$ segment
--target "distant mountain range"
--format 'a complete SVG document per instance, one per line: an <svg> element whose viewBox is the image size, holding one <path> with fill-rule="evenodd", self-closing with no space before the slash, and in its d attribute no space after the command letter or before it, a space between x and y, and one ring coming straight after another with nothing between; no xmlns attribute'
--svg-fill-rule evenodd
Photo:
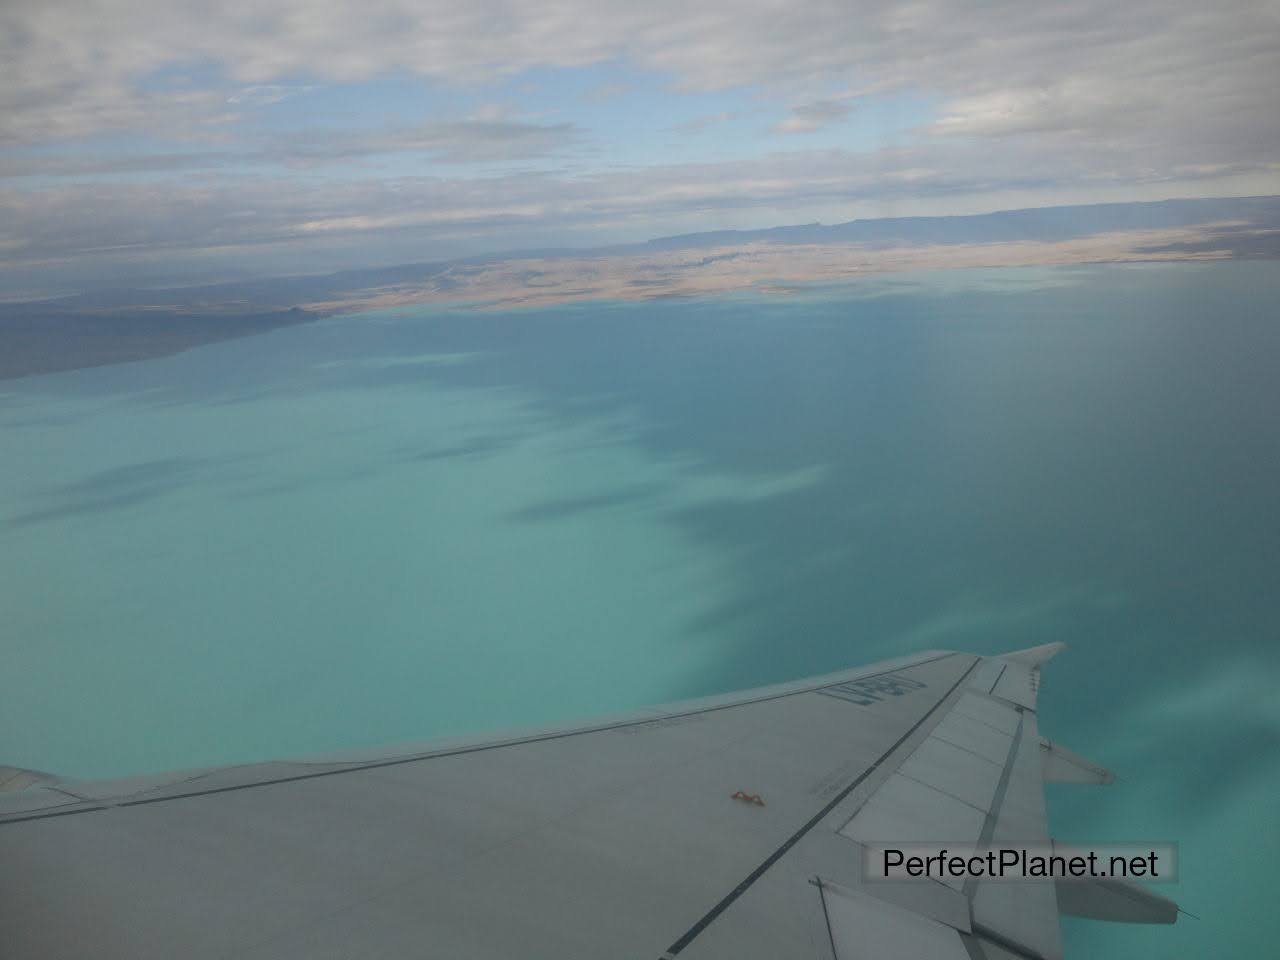
<svg viewBox="0 0 1280 960"><path fill-rule="evenodd" d="M827 259L857 250L846 276L875 272L875 251L896 251L895 269L929 266L997 265L1002 261L989 245L1058 245L1060 256L1034 262L1082 262L1123 259L1280 258L1280 196L1261 197L1102 204L1014 210L981 215L856 220L829 226L818 223L753 230L696 233L592 249L560 248L504 253L443 262L348 270L324 275L279 277L185 288L108 290L28 303L0 303L0 379L165 355L211 341L252 334L336 312L352 304L379 305L378 292L394 290L402 303L486 298L509 305L596 296L652 296L742 287L789 272L797 278L834 278L829 261L820 274L799 254L791 271L786 248L829 248ZM615 262L608 283L536 298L528 295L561 282L588 261L596 273L601 260ZM1131 239L1118 256L1113 244L1094 258L1091 245L1074 243L1116 234ZM736 259L733 275L721 270L710 284L699 269ZM958 257L946 248L983 249L981 259ZM691 260L684 254L716 250L716 255ZM628 270L629 263L643 263L643 274ZM1023 256L1010 258L1010 264L1030 262ZM761 274L751 277L753 262Z"/></svg>
<svg viewBox="0 0 1280 960"><path fill-rule="evenodd" d="M1031 241L1060 241L1119 231L1170 229L1226 220L1280 226L1280 196L1246 198L1173 200L1138 203L1113 203L1012 210L971 216L913 217L857 220L832 225L810 224L749 231L722 231L674 236L650 241L645 247L663 249L731 245L758 242L781 243L867 243L876 245L981 243Z"/></svg>

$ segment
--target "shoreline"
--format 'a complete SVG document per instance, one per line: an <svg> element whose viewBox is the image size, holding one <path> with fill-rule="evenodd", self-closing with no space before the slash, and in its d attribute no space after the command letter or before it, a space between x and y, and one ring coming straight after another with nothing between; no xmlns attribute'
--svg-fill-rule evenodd
<svg viewBox="0 0 1280 960"><path fill-rule="evenodd" d="M350 313L434 305L489 312L598 301L645 301L754 291L769 296L787 296L809 284L836 283L905 272L1111 264L1222 262L1230 260L1280 260L1280 229L1254 228L1235 222L1215 222L1188 227L1108 232L1071 240L927 244L810 243L790 244L756 241L743 244L660 251L549 256L532 254L482 262L462 261L422 270L420 278L335 292L330 275L315 278L318 297L308 300L303 290L287 308L232 299L220 304L204 298L184 309L180 290L148 294L139 291L136 304L118 304L96 310L79 298L30 304L7 304L0 312L0 381L158 358L210 343L264 333L287 326ZM1235 253L1242 236L1254 244L1244 256Z"/></svg>

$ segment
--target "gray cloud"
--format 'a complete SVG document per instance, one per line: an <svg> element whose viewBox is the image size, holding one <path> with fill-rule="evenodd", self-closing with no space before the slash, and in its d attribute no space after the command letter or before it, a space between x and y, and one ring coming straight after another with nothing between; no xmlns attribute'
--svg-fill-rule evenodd
<svg viewBox="0 0 1280 960"><path fill-rule="evenodd" d="M844 121L853 110L853 104L847 101L826 99L815 101L793 107L788 117L773 128L775 132L786 133L801 133L812 132L832 124Z"/></svg>
<svg viewBox="0 0 1280 960"><path fill-rule="evenodd" d="M672 131L683 134L700 134L717 125L734 119L736 114L730 111L723 111L715 114L704 115L674 126L670 128Z"/></svg>
<svg viewBox="0 0 1280 960"><path fill-rule="evenodd" d="M109 174L203 170L217 170L236 165L316 166L387 154L418 153L431 160L447 163L511 162L556 154L583 143L586 134L572 123L544 124L513 119L480 117L462 120L437 122L379 132L354 132L342 130L312 130L214 150L116 155L50 155L29 151L12 150L0 156L0 179L28 177L84 177Z"/></svg>
<svg viewBox="0 0 1280 960"><path fill-rule="evenodd" d="M325 251L360 251L361 263L452 257L490 250L605 239L633 239L729 224L767 225L796 219L796 211L818 211L828 222L857 215L923 212L911 203L954 204L954 198L996 190L1022 190L1046 201L1069 202L1070 190L1124 189L1118 198L1133 199L1143 185L1165 196L1176 181L1191 181L1194 195L1196 178L1219 178L1225 170L1172 165L1154 171L1135 161L1099 174L1101 155L1079 170L1079 154L1062 154L1050 146L1020 143L994 153L980 143L927 143L863 153L836 150L781 153L751 161L657 166L593 174L513 173L487 177L424 177L355 181L213 175L182 182L77 183L39 189L0 189L0 248L7 274L25 284L35 268L66 262L111 264L132 258L163 262L188 255L210 267L222 258L251 257L259 263L297 251L300 264L319 264ZM1256 164L1231 169L1236 177L1276 177L1280 165ZM1005 206L1025 205L1015 194L1002 201Z"/></svg>
<svg viewBox="0 0 1280 960"><path fill-rule="evenodd" d="M632 92L632 85L620 82L599 85L588 92L584 97L588 102L597 103L605 103Z"/></svg>
<svg viewBox="0 0 1280 960"><path fill-rule="evenodd" d="M482 162L524 159L556 153L581 141L583 132L572 123L544 124L508 119L473 118L459 121L436 122L374 136L320 132L277 145L274 149L286 158L298 161L342 159L383 153L420 152L446 162Z"/></svg>
<svg viewBox="0 0 1280 960"><path fill-rule="evenodd" d="M348 82L400 69L455 83L484 80L538 66L572 66L620 59L672 73L685 88L707 90L754 84L785 91L853 81L943 97L943 116L934 132L968 136L1006 136L1027 132L1114 135L1121 145L1162 149L1211 140L1221 147L1218 160L1237 161L1242 150L1277 149L1280 123L1272 106L1280 25L1276 4L1246 0L1223 0L1208 7L1183 0L1084 0L1068 5L1030 5L1012 0L973 4L956 0L865 0L854 7L832 0L795 4L772 0L714 0L693 10L673 0L636 4L626 0L481 0L463 5L441 0L370 0L357 6L330 0L261 0L250 15L234 4L209 7L191 0L141 0L125 6L108 0L17 0L0 13L0 136L21 142L145 124L171 123L191 133L220 121L227 98L140 90L136 82L171 62L215 63L239 85L267 89L289 76L318 74L325 80Z"/></svg>
<svg viewBox="0 0 1280 960"><path fill-rule="evenodd" d="M0 162L0 176L86 178L98 173L157 173L156 182L74 183L51 187L23 180L0 192L0 255L10 276L78 257L85 264L188 255L206 267L229 253L367 249L377 238L404 244L398 259L584 237L634 237L715 226L795 221L806 210L828 219L902 210L894 205L936 201L930 212L956 208L966 196L985 196L985 208L1081 199L1123 199L1156 188L1169 195L1201 182L1205 192L1275 192L1280 179L1280 111L1274 110L1280 7L1256 0L1223 0L1208 7L1185 0L1083 0L1067 5L1030 5L1018 0L861 0L854 9L839 0L711 0L695 8L670 0L478 0L465 4L434 0L258 0L251 13L236 4L206 6L193 0L15 0L0 7L0 142L12 145ZM608 61L661 72L683 90L751 89L795 106L776 130L796 134L844 119L860 95L901 93L936 105L935 118L905 146L868 151L791 151L750 161L514 174L319 183L269 168L316 167L410 152L442 164L513 163L530 158L580 158L590 131L491 111L394 130L266 134L253 143L230 138L228 120L309 85L358 81L401 70L451 84L479 84L535 67L572 67ZM32 148L58 140L138 129L189 147L130 157L50 155ZM156 81L173 64L212 64L218 90ZM245 164L265 173L231 177L232 166Z"/></svg>
<svg viewBox="0 0 1280 960"><path fill-rule="evenodd" d="M260 84L243 88L227 98L227 102L234 104L265 105L278 103L295 96L307 93L319 88L313 85Z"/></svg>

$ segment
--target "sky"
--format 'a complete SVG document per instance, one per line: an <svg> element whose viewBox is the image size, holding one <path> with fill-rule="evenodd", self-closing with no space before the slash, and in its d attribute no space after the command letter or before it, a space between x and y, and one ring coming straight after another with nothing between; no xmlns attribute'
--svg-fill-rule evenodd
<svg viewBox="0 0 1280 960"><path fill-rule="evenodd" d="M967 213L1067 203L1280 193L1280 119L1273 92L1280 82L1280 4L1272 0L1078 0L1067 5L955 0L782 2L778 0L537 0L364 0L359 4L322 0L8 0L0 9L0 300L122 284L167 285L439 259L505 250L632 241L683 232L884 216Z"/></svg>

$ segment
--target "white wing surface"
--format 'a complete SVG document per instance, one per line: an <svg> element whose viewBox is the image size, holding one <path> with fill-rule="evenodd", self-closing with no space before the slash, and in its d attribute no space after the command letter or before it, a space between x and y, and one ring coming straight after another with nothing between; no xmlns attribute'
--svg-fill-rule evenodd
<svg viewBox="0 0 1280 960"><path fill-rule="evenodd" d="M0 951L9 960L72 958L504 958L682 958L1051 958L1060 957L1059 910L1112 919L1170 921L1177 908L1141 888L1116 884L1078 885L1061 902L1053 884L868 882L862 876L862 843L906 840L1046 844L1042 783L1046 771L1084 782L1105 782L1109 774L1040 737L1034 717L1040 664L1055 647L990 658L939 651L791 684L654 709L587 727L538 731L507 739L456 741L385 756L261 764L107 783L62 782L46 775L7 777L21 788L0 793Z"/></svg>

